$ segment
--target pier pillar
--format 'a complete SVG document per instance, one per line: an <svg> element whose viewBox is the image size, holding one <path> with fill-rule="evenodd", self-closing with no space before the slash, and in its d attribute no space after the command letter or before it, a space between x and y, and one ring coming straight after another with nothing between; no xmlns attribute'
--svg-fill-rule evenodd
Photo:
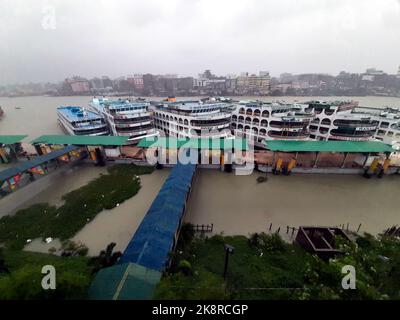
<svg viewBox="0 0 400 320"><path fill-rule="evenodd" d="M289 175L292 170L296 165L296 159L291 159L288 165L287 170L287 172Z"/></svg>
<svg viewBox="0 0 400 320"><path fill-rule="evenodd" d="M385 159L382 169L382 171L384 174L389 167L390 163L390 159L388 158L386 159Z"/></svg>
<svg viewBox="0 0 400 320"><path fill-rule="evenodd" d="M346 152L343 160L341 166L341 168L344 168L345 164L346 161L348 156L348 152Z"/></svg>
<svg viewBox="0 0 400 320"><path fill-rule="evenodd" d="M315 161L313 167L316 168L317 166L317 165L319 158L320 152L317 152L316 155Z"/></svg>
<svg viewBox="0 0 400 320"><path fill-rule="evenodd" d="M371 153L367 153L366 156L365 160L363 164L363 169L365 167L369 158L370 154Z"/></svg>

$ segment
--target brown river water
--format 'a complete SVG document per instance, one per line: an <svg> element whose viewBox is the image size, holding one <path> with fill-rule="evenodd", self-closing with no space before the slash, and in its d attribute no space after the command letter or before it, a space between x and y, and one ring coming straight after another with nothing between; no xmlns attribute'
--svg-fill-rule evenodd
<svg viewBox="0 0 400 320"><path fill-rule="evenodd" d="M229 234L248 234L254 232L266 231L272 222L274 231L281 226L281 233L286 231L286 226L296 227L300 225L337 225L349 223L350 229L357 229L361 222L361 231L377 233L390 226L400 223L400 215L398 211L398 200L400 193L400 180L398 176L388 176L381 179L367 179L351 175L313 175L269 176L268 182L256 183L257 172L249 176L237 176L220 172L216 170L201 170L189 204L186 220L196 224L214 224L214 231ZM113 241L117 243L117 250L123 250L136 230L169 173L169 170L161 170L145 176L141 176L142 188L139 193L116 208L104 211L82 229L73 239L82 242L88 246L90 255L95 255L109 243ZM0 134L29 134L26 143L42 134L63 134L57 123L56 107L60 105L78 105L85 106L92 97L42 97L0 98L0 104L5 112L5 116L0 122ZM60 204L62 195L85 184L100 174L105 169L84 166L68 172L59 177L36 183L47 183L36 197L30 197L25 188L15 193L12 198L0 200L0 208L7 208L7 201L18 201L18 208L34 203L47 201L53 204ZM381 107L388 106L400 107L400 98L378 97L352 97L363 106ZM59 245L56 240L47 245L36 239L27 246L27 250L47 252L48 248ZM324 100L341 99L341 97L278 97L289 102L316 99ZM276 97L255 98L269 101L279 99ZM254 99L254 97L236 97L241 100ZM162 98L150 98L156 100Z"/></svg>

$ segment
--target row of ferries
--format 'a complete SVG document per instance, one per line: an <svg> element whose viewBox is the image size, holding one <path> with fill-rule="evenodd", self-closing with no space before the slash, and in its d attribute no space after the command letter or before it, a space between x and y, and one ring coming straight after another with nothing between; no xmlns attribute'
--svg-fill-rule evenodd
<svg viewBox="0 0 400 320"><path fill-rule="evenodd" d="M58 112L59 121L65 132L72 135L105 135L128 136L128 143L135 144L143 138L159 136L161 131L169 136L190 138L196 136L216 138L227 138L252 136L256 146L263 147L266 140L336 140L359 141L380 140L386 143L400 142L400 110L393 108L384 109L361 107L355 101L345 101L331 102L311 101L304 103L269 102L255 101L234 101L223 99L205 99L198 101L178 101L171 99L160 101L147 102L142 99L138 100L123 99L111 100L104 98L94 98L86 108L73 106L59 107Z"/></svg>

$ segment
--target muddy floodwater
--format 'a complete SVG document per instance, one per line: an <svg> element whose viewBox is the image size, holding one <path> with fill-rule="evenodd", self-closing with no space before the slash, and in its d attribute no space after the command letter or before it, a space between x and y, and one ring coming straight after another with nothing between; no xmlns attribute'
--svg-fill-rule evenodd
<svg viewBox="0 0 400 320"><path fill-rule="evenodd" d="M107 171L107 167L97 167L92 164L80 164L82 165L66 166L55 171L49 175L40 179L5 197L0 200L0 217L6 215L13 214L17 211L37 203L48 203L51 205L59 206L63 204L62 196L67 193L83 186L89 182Z"/></svg>
<svg viewBox="0 0 400 320"><path fill-rule="evenodd" d="M110 210L105 210L100 213L73 237L71 240L82 243L88 247L90 256L98 255L101 250L105 249L109 243L114 242L117 244L114 250L123 251L131 239L161 187L168 176L170 171L169 169L155 170L152 174L140 176L141 183L142 187L136 195ZM84 167L80 169L74 174L65 179L53 179L52 187L30 201L30 203L43 202L51 201L50 203L60 204L62 195L85 184L97 176L101 173L106 171L105 167L99 168L92 165L89 167ZM47 244L40 239L34 239L31 243L25 246L25 250L47 253L49 248L54 247L59 250L61 243L55 238L51 243Z"/></svg>
<svg viewBox="0 0 400 320"><path fill-rule="evenodd" d="M214 233L223 232L228 235L239 234L246 235L256 232L268 231L271 223L273 224L272 231L276 231L280 227L281 233L286 233L286 226L296 227L304 225L336 226L349 224L349 229L357 230L361 222L360 231L365 231L376 234L393 225L400 224L399 202L400 194L400 177L396 175L386 176L382 179L374 178L368 179L355 175L321 175L309 174L285 176L274 176L269 173L267 182L259 183L255 179L262 174L257 173L247 176L238 176L214 170L200 170L198 175L185 220L195 224L214 224Z"/></svg>
<svg viewBox="0 0 400 320"><path fill-rule="evenodd" d="M110 243L115 241L116 245L115 250L119 251L123 251L130 241L159 191L162 185L168 176L170 171L166 169L154 171L152 174L140 176L142 186L138 193L118 206L110 210L105 210L98 215L71 239L74 241L79 241L85 244L89 249L89 255L96 255Z"/></svg>

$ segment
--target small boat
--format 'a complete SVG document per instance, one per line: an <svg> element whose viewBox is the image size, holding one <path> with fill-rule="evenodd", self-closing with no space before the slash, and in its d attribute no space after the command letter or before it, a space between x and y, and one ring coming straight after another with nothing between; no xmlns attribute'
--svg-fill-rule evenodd
<svg viewBox="0 0 400 320"><path fill-rule="evenodd" d="M15 109L21 109L21 107L16 106Z"/></svg>

